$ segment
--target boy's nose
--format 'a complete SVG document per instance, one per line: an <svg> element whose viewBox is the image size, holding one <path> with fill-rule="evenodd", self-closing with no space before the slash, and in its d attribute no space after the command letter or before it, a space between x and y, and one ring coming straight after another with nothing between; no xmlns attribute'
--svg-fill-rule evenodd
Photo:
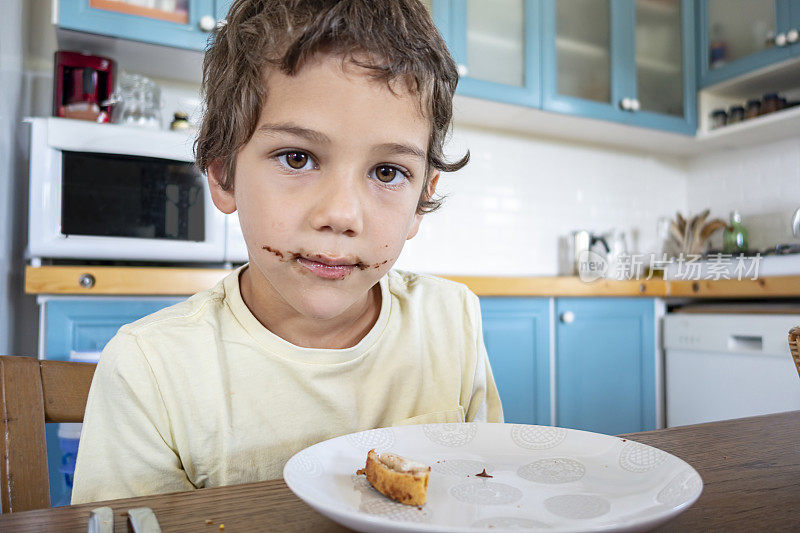
<svg viewBox="0 0 800 533"><path fill-rule="evenodd" d="M363 210L361 193L355 180L345 179L332 179L328 181L327 186L320 189L316 207L312 213L310 221L314 229L321 231L328 231L349 236L355 236L361 233L363 229Z"/></svg>

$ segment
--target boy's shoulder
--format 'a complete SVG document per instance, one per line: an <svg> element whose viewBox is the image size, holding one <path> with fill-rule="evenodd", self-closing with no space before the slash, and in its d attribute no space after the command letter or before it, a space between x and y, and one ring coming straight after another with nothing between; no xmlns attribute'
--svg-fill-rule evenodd
<svg viewBox="0 0 800 533"><path fill-rule="evenodd" d="M202 325L207 322L210 315L217 315L225 305L225 285L223 279L212 288L197 293L185 300L164 308L122 327L119 331L131 334L136 336L154 329L168 328L180 325L187 326L194 324Z"/></svg>
<svg viewBox="0 0 800 533"><path fill-rule="evenodd" d="M477 303L477 296L464 284L432 275L416 273L402 270L391 270L388 274L388 287L391 294L400 299L416 299L433 300L451 304L458 300L461 304L473 305Z"/></svg>

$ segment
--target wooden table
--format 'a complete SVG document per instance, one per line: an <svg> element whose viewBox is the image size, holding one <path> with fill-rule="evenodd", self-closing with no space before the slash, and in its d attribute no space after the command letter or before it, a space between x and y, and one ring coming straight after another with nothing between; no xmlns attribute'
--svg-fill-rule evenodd
<svg viewBox="0 0 800 533"><path fill-rule="evenodd" d="M698 470L705 483L701 497L695 505L656 531L787 531L800 529L800 411L625 435L627 438L660 448L685 460ZM123 514L127 509L144 506L153 508L164 532L219 531L222 523L225 532L256 531L306 532L323 533L348 531L313 510L292 494L281 479L251 484L198 490L193 492L135 498L18 513L0 516L0 531L86 531L88 514L92 508L107 504L115 510L115 532L125 532L128 527Z"/></svg>

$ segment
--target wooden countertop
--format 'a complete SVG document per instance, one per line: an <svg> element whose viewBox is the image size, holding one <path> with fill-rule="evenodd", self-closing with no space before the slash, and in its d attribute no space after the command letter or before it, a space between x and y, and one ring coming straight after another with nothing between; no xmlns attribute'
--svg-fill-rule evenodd
<svg viewBox="0 0 800 533"><path fill-rule="evenodd" d="M587 283L576 277L534 277L443 276L448 279L463 283L479 296L593 297L604 296L608 297L717 298L800 298L800 276L787 276L740 280L665 281L660 279L619 281L605 279ZM95 295L189 295L211 287L231 271L226 269L157 267L63 266L27 266L25 278L25 292L30 294ZM81 279L92 282L81 286Z"/></svg>
<svg viewBox="0 0 800 533"><path fill-rule="evenodd" d="M663 450L683 459L695 468L703 479L704 487L700 497L689 509L653 531L661 532L752 531L795 531L800 520L800 458L796 448L797 436L800 431L800 411L672 428L622 436ZM91 509L106 504L114 511L114 532L128 532L125 511L137 507L151 507L163 530L172 532L221 531L224 523L224 531L254 531L277 528L283 532L343 533L350 531L318 513L293 494L281 479L242 485L201 489L190 492L132 498L0 515L0 530L17 532L68 531L85 532Z"/></svg>

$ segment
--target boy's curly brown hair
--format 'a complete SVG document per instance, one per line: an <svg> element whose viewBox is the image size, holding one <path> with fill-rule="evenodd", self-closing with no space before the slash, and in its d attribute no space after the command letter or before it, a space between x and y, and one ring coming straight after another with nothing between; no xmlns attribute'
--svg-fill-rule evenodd
<svg viewBox="0 0 800 533"><path fill-rule="evenodd" d="M452 100L458 80L456 65L425 7L417 0L236 0L230 8L226 23L220 25L211 38L204 60L202 88L205 110L195 149L196 164L205 173L212 162L219 161L223 163L224 177L220 185L225 190L232 190L234 183L236 155L254 134L268 91L264 77L269 68L280 69L289 76L297 73L308 59L319 53L331 54L369 70L372 77L386 82L390 89L393 80L403 80L411 94L418 94L422 115L430 119L431 129L427 150L426 181L417 209L420 214L432 211L441 206L441 199L428 197L426 193L432 169L454 171L466 165L469 159L469 151L460 160L450 163L444 158L443 147L452 119Z"/></svg>

